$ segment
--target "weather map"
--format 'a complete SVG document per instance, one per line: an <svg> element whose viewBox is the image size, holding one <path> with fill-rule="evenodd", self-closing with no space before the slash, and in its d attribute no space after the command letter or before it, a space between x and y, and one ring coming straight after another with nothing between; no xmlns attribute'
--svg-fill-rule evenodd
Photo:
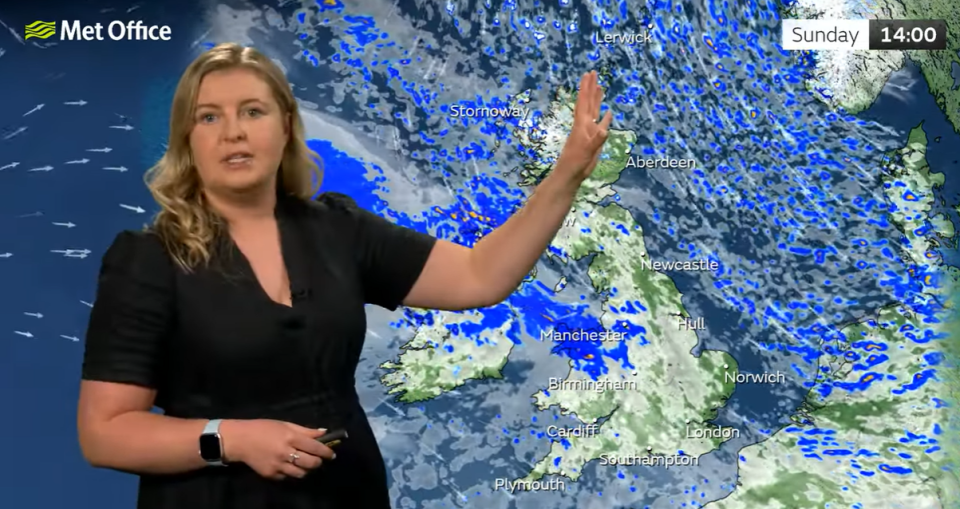
<svg viewBox="0 0 960 509"><path fill-rule="evenodd" d="M64 490L48 490L14 472L0 488L0 499L17 507L129 507L136 478L92 472L75 451L75 386L100 257L118 230L142 227L156 210L141 175L164 151L171 95L184 65L205 49L226 41L255 46L284 67L299 100L310 145L326 168L321 190L347 193L362 206L402 225L470 246L516 212L552 168L570 131L579 75L596 69L614 120L601 159L542 259L511 297L497 306L461 312L368 309L369 329L356 383L386 460L394 507L862 509L960 507L957 345L955 320L960 177L960 4L944 0L743 2L595 1L346 2L323 0L262 5L239 2L56 5L0 11L0 65L17 73L0 105L0 251L3 397L31 419L3 422L3 436L64 436L62 440L19 440L6 446L25 471L48 471L44 458L66 456L58 468L71 474ZM787 20L942 20L946 49L783 49L781 27ZM82 38L95 23L125 37ZM97 496L107 490L118 495L107 504Z"/></svg>

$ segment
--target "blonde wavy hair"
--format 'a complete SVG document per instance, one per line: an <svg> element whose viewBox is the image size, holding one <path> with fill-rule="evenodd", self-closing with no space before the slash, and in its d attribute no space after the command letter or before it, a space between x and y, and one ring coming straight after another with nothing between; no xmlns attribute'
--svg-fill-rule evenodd
<svg viewBox="0 0 960 509"><path fill-rule="evenodd" d="M224 220L208 206L202 190L202 184L193 161L189 139L194 124L196 102L201 81L210 72L238 67L253 70L269 85L282 112L290 116L290 136L284 151L278 177L279 192L309 200L316 192L322 179L322 169L319 156L307 147L302 118L290 85L281 69L267 57L255 49L225 42L216 46L200 55L187 67L176 88L171 107L168 144L165 154L146 174L145 179L148 187L161 209L154 219L152 229L160 237L174 261L186 271L191 271L198 266L208 264L211 260L214 240L223 232Z"/></svg>

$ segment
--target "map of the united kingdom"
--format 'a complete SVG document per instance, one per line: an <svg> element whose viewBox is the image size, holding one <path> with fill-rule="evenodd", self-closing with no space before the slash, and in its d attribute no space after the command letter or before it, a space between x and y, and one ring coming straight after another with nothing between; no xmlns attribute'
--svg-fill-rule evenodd
<svg viewBox="0 0 960 509"><path fill-rule="evenodd" d="M322 0L268 4L179 2L0 9L0 62L9 77L0 109L0 373L3 399L17 417L3 421L5 457L20 458L0 474L0 505L7 507L131 507L136 487L134 477L86 467L75 445L76 383L100 257L118 230L142 227L157 210L140 177L164 151L171 94L185 65L207 47L228 41L255 46L282 65L300 102L310 143L326 167L321 190L341 192L395 223L470 246L516 212L553 167L571 127L577 78L596 68L614 121L600 161L537 267L504 303L466 312L368 308L369 331L356 382L387 463L394 507L815 509L960 508L960 381L955 323L960 177L960 3L946 0L735 2L516 0L361 2ZM867 20L945 20L946 50L783 50L780 27L784 20ZM67 41L37 20L77 19L81 25L133 19L170 28L168 41ZM40 475L54 469L64 475L63 489L49 489Z"/></svg>

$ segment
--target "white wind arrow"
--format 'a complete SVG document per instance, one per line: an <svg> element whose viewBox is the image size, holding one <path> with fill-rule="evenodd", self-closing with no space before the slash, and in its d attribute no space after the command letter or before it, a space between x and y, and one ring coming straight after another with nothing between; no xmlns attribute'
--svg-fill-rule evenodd
<svg viewBox="0 0 960 509"><path fill-rule="evenodd" d="M32 109L24 114L23 115L24 117L41 110L44 106L45 105L41 103L36 106Z"/></svg>
<svg viewBox="0 0 960 509"><path fill-rule="evenodd" d="M68 257L78 257L83 258L90 254L90 250L86 249L66 249L64 250L51 250L52 254L53 253L61 254Z"/></svg>
<svg viewBox="0 0 960 509"><path fill-rule="evenodd" d="M122 202L119 206L125 209L138 213L144 213L145 211L144 209L138 206L135 207L130 205L122 204Z"/></svg>

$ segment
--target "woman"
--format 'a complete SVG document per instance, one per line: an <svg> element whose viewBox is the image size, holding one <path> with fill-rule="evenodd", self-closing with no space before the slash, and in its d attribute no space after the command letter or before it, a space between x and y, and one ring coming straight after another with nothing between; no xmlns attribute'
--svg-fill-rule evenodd
<svg viewBox="0 0 960 509"><path fill-rule="evenodd" d="M78 413L79 438L84 455L95 466L137 473L141 476L138 508L332 508L371 509L390 508L384 463L355 391L354 374L366 332L364 304L371 303L393 310L400 306L456 310L488 306L506 299L533 267L570 209L579 186L595 166L611 120L610 113L597 123L602 95L595 72L582 76L573 130L555 167L520 212L470 249L391 224L357 207L348 197L328 192L311 202L320 176L307 145L297 104L280 69L256 50L223 43L200 56L184 72L173 99L168 151L148 175L150 189L162 208L149 232L121 232L105 254L87 336ZM344 429L349 437L330 447L318 441L327 429Z"/></svg>

